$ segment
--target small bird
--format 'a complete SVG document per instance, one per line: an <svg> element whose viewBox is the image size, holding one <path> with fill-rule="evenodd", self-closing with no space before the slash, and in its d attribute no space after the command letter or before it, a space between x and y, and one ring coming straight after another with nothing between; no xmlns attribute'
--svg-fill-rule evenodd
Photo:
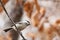
<svg viewBox="0 0 60 40"><path fill-rule="evenodd" d="M17 29L20 31L21 31L26 28L26 27L30 25L30 22L28 21L26 22L21 22L16 24ZM8 31L13 29L16 30L15 26L13 26L9 28L4 30L5 32L9 32Z"/></svg>

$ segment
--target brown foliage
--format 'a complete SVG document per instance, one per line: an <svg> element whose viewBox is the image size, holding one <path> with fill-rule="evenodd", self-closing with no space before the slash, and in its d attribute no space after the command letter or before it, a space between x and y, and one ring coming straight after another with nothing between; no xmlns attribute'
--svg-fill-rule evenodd
<svg viewBox="0 0 60 40"><path fill-rule="evenodd" d="M33 9L33 3L29 2L28 2L24 4L24 9L27 13L27 15L30 19L31 17L31 16Z"/></svg>
<svg viewBox="0 0 60 40"><path fill-rule="evenodd" d="M3 10L3 9L1 5L0 6L0 14Z"/></svg>
<svg viewBox="0 0 60 40"><path fill-rule="evenodd" d="M2 3L5 5L8 1L9 0L2 0ZM0 6L0 14L3 10L3 9L1 5Z"/></svg>

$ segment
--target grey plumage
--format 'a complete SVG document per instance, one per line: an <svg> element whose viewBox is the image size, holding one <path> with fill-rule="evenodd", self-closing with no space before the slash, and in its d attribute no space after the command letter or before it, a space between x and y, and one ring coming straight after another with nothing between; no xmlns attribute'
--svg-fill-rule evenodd
<svg viewBox="0 0 60 40"><path fill-rule="evenodd" d="M21 31L26 28L26 27L30 25L30 22L28 21L26 22L21 22L16 24L18 30ZM13 26L9 28L4 30L5 32L9 32L8 31L13 29L17 31L15 27L16 26Z"/></svg>

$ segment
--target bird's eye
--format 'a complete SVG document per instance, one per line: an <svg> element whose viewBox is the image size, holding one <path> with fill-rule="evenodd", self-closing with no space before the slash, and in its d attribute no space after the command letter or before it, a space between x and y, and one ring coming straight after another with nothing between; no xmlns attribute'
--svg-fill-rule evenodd
<svg viewBox="0 0 60 40"><path fill-rule="evenodd" d="M30 22L26 20L29 24Z"/></svg>

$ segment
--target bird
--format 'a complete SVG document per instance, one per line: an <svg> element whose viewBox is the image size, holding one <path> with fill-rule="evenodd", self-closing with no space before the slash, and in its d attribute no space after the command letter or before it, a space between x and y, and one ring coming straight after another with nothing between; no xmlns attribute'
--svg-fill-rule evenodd
<svg viewBox="0 0 60 40"><path fill-rule="evenodd" d="M28 21L26 22L22 22L16 23L16 26L18 30L21 31L26 28L26 27L30 25L30 22ZM15 27L15 26L13 26L11 27L3 30L6 32L8 32L8 31L13 29L17 31Z"/></svg>
<svg viewBox="0 0 60 40"><path fill-rule="evenodd" d="M9 17L13 20L15 24L19 22L20 22L21 18L23 14L23 8L22 1L16 0L9 0L7 4L6 3L5 8L8 13ZM3 29L8 27L12 27L10 26L14 25L7 16L4 10L2 13L2 15L0 15L0 19L4 21L3 25L2 26ZM11 35L12 40L18 40L19 34L14 30L12 30L7 33L9 34L10 32L10 35L6 35L9 37Z"/></svg>

